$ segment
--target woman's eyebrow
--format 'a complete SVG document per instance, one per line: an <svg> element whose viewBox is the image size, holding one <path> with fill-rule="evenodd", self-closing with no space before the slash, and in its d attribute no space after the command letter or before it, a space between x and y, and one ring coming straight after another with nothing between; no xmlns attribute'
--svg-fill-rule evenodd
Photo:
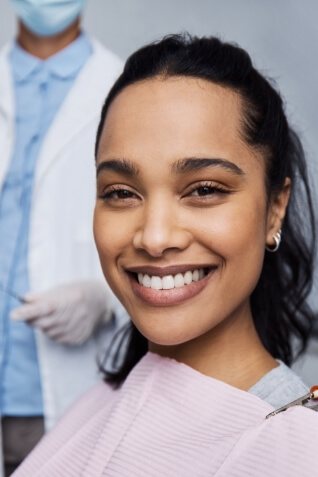
<svg viewBox="0 0 318 477"><path fill-rule="evenodd" d="M230 161L224 159L218 158L200 158L193 157L180 160L173 164L172 168L173 172L178 173L185 173L209 167L220 167L235 174L239 176L245 175L244 171L238 166L234 163Z"/></svg>
<svg viewBox="0 0 318 477"><path fill-rule="evenodd" d="M96 172L97 177L100 172L104 170L116 172L123 175L127 177L134 177L138 175L139 171L137 167L132 163L128 160L124 159L112 159L106 160L101 162L97 165Z"/></svg>

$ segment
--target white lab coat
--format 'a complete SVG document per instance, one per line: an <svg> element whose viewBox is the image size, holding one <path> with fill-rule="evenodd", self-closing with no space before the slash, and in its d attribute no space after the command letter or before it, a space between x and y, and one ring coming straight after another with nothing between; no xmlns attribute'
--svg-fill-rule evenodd
<svg viewBox="0 0 318 477"><path fill-rule="evenodd" d="M122 69L122 63L115 55L108 51L96 41L92 39L93 53L80 73L55 118L46 136L38 158L32 202L28 259L31 291L42 291L63 283L86 279L102 277L99 263L93 240L92 229L92 217L95 194L94 142L102 104L110 88ZM73 400L92 385L98 379L96 360L96 355L100 345L106 346L111 336L110 330L105 330L81 346L64 346L50 340L41 331L36 331L36 336L43 391L45 423L48 430ZM14 103L12 83L7 57L10 46L6 46L0 53L0 187L3 182L11 157L14 140Z"/></svg>

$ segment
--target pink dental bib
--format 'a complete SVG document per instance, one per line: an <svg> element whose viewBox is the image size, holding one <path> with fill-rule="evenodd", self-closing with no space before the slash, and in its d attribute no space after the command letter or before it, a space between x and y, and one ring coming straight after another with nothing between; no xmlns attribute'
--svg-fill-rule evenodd
<svg viewBox="0 0 318 477"><path fill-rule="evenodd" d="M271 406L250 393L244 392L217 380L207 377L180 363L148 353L132 371L122 387L117 392L102 382L77 403L14 474L15 477L103 477L194 477L198 476L237 477L276 477L306 477L318 475L318 413L302 407L294 407L265 421L265 416L273 410Z"/></svg>

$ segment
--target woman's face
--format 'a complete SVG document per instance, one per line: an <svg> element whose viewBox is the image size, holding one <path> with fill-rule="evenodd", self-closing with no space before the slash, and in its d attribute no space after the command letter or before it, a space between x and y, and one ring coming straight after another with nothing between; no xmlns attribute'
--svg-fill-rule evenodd
<svg viewBox="0 0 318 477"><path fill-rule="evenodd" d="M147 80L128 87L121 92L109 109L100 142L97 161L97 198L94 222L95 238L104 274L111 287L126 308L136 326L150 342L163 345L179 345L204 335L222 323L226 324L236 319L250 319L250 296L257 283L262 267L266 242L272 243L272 236L278 229L283 212L279 202L268 208L265 187L265 166L263 157L243 140L242 127L242 105L240 97L232 91L203 80L184 77Z"/></svg>

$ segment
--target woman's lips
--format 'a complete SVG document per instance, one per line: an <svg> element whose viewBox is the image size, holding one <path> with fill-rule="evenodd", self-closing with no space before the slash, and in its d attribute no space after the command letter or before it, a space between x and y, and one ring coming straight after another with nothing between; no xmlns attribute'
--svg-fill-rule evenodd
<svg viewBox="0 0 318 477"><path fill-rule="evenodd" d="M194 264L172 265L163 267L153 266L143 266L125 267L125 272L137 273L141 272L142 273L151 275L156 276L163 276L172 274L173 275L186 272L190 270L201 269L207 269L216 268L217 265L210 264Z"/></svg>
<svg viewBox="0 0 318 477"><path fill-rule="evenodd" d="M213 267L206 276L198 281L194 281L191 283L178 288L174 288L166 290L158 290L151 288L147 288L142 285L140 285L133 273L128 273L128 275L133 292L138 298L150 305L155 306L171 306L180 304L189 299L199 294L206 286L208 282L217 269L217 267Z"/></svg>

